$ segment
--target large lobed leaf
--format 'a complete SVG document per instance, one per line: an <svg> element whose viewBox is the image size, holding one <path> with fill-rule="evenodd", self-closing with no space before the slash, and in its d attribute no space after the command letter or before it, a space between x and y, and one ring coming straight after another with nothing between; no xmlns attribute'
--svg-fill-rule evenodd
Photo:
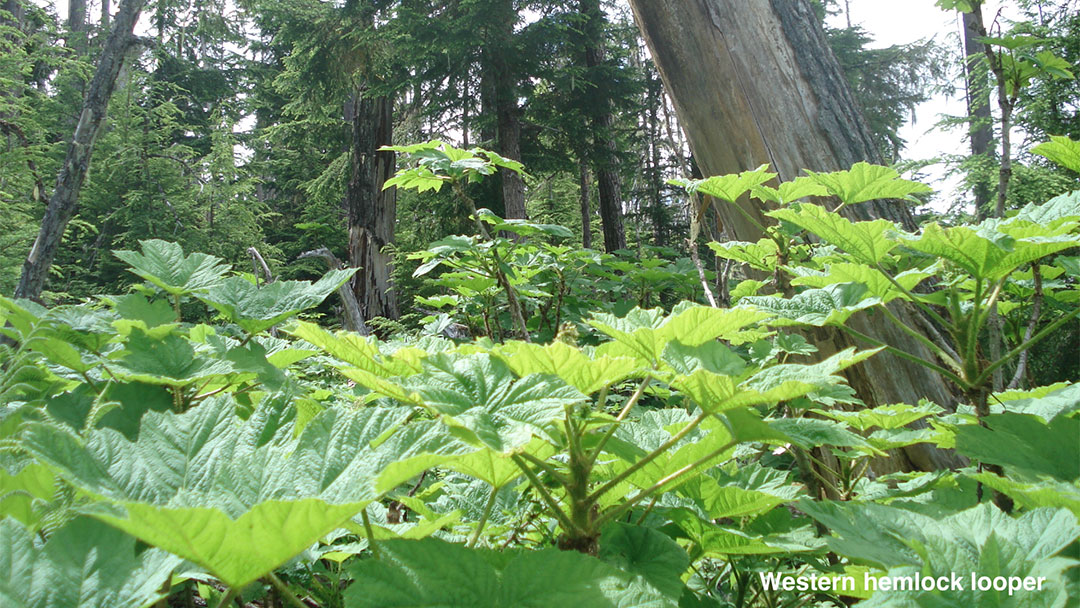
<svg viewBox="0 0 1080 608"><path fill-rule="evenodd" d="M379 607L432 607L465 606L479 608L575 606L581 608L606 608L625 607L656 608L677 606L679 602L650 585L647 578L621 570L598 559L578 553L547 549L536 551L495 551L471 549L434 539L388 541L379 544L380 559L360 561L351 571L355 581L345 593L348 608ZM664 572L651 568L649 573L669 574L672 568Z"/></svg>
<svg viewBox="0 0 1080 608"><path fill-rule="evenodd" d="M925 576L947 576L954 572L965 577L963 589L938 593L900 590L876 593L865 606L1014 606L1018 608L1031 606L1062 607L1067 604L1064 571L1076 561L1058 556L1080 533L1075 516L1065 509L1036 509L1014 519L987 503L940 518L878 504L819 502L805 499L797 503L800 509L832 530L835 536L828 539L829 548L843 556L887 571L892 576L910 576L917 572ZM1041 591L1020 591L1011 596L994 590L982 592L970 588L970 573L990 577L1047 577Z"/></svg>
<svg viewBox="0 0 1080 608"><path fill-rule="evenodd" d="M800 204L787 208L772 211L768 215L793 224L816 235L824 241L839 248L861 263L875 265L884 261L898 243L888 238L888 234L896 229L893 223L884 219L860 222L852 222L836 213L829 212L825 208L811 204Z"/></svg>
<svg viewBox="0 0 1080 608"><path fill-rule="evenodd" d="M353 276L357 269L332 270L315 283L304 281L279 281L261 286L257 286L241 277L231 277L210 288L205 294L198 294L199 298L225 315L231 323L235 323L251 334L265 330L293 316L297 313L317 305Z"/></svg>
<svg viewBox="0 0 1080 608"><path fill-rule="evenodd" d="M221 259L211 255L200 253L195 253L185 256L179 244L155 239L140 241L142 253L125 250L114 251L117 257L130 265L132 272L172 295L188 294L202 292L219 284L223 277L229 271L230 266L222 263Z"/></svg>
<svg viewBox="0 0 1080 608"><path fill-rule="evenodd" d="M517 380L507 364L494 356L484 353L463 356L435 355L424 359L424 372L405 379L404 384L424 406L432 410L456 435L472 445L488 447L498 452L507 453L530 442L534 436L548 437L547 425L563 417L567 407L585 400L584 394L552 375L535 374Z"/></svg>
<svg viewBox="0 0 1080 608"><path fill-rule="evenodd" d="M878 199L901 198L918 202L911 194L932 192L932 189L924 184L902 179L897 171L889 167L860 162L854 165L848 170L829 173L821 173L806 171L810 178L827 189L829 194L837 197L845 204L854 204Z"/></svg>
<svg viewBox="0 0 1080 608"><path fill-rule="evenodd" d="M150 549L136 552L136 539L112 527L87 517L78 517L66 523L43 543L31 532L12 519L0 519L0 604L6 608L140 608L158 600L161 588L182 560L158 549Z"/></svg>
<svg viewBox="0 0 1080 608"><path fill-rule="evenodd" d="M93 430L85 440L59 428L39 423L28 428L25 443L28 450L77 486L108 501L93 508L94 515L146 541L199 564L232 586L241 586L261 576L295 556L389 489L404 482L425 467L440 464L439 454L454 455L474 450L450 438L441 425L432 422L410 425L400 433L391 434L411 412L408 408L368 408L350 411L327 410L309 422L294 440L292 425L282 424L259 409L246 423L238 424L229 399L214 399L184 414L145 414L136 442L129 441L112 429Z"/></svg>
<svg viewBox="0 0 1080 608"><path fill-rule="evenodd" d="M677 340L686 346L697 346L718 338L737 344L761 337L761 333L746 329L771 316L767 313L747 308L720 309L697 305L690 305L676 308L667 318L660 309L648 310L636 308L622 318L606 313L595 313L589 324L611 337L621 348L601 347L598 352L615 356L622 354L636 356L651 365L657 364L669 343Z"/></svg>

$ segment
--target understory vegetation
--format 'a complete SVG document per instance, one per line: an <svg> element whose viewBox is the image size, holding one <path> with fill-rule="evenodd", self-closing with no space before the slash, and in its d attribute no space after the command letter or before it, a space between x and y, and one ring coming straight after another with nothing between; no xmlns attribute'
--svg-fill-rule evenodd
<svg viewBox="0 0 1080 608"><path fill-rule="evenodd" d="M1064 608L1080 605L1080 80L1080 18L1074 0L938 0L901 9L947 26L952 34L882 48L857 20L871 0L340 0L0 0L0 608L355 608L374 607L793 608ZM965 150L921 159L903 140L927 99L961 101L967 107L936 120Z"/></svg>
<svg viewBox="0 0 1080 608"><path fill-rule="evenodd" d="M845 172L811 173L772 189L769 168L673 184L726 205L753 195L777 221L759 242L711 243L719 258L747 264L752 275L730 289L730 307L709 306L696 270L658 261L620 261L564 243L571 233L561 226L503 219L475 206L463 186L516 164L490 152L433 142L398 149L412 160L390 184L425 191L451 189L472 214L474 229L416 253L428 293L417 297L433 312L414 328L383 326L380 338L324 328L310 314L356 271L334 270L317 281L260 281L217 258L157 239L113 255L142 281L124 293L51 308L1 297L2 347L0 601L8 607L228 606L235 600L260 606L840 606L1066 606L1076 601L1080 497L1080 394L1073 355L1039 351L1079 315L1080 191L1024 207L1009 217L953 226L931 223L910 234L887 220L852 221L809 200L829 195L852 207L873 199L910 197L928 189L886 168L862 163ZM876 357L916 364L948 382L961 405L923 401L866 406L845 377ZM963 576L961 589L872 591L867 578ZM905 450L951 450L957 466L926 472L898 465ZM913 353L862 333L855 319L894 326L925 348ZM1080 143L1058 137L1035 150L1073 170L1080 170ZM814 346L807 338L837 327L856 345ZM1006 348L991 356L986 338L997 317ZM814 580L813 589L777 588L778 575ZM1041 580L1038 588L992 586L1003 581ZM994 390L994 375L1026 388ZM1070 381L1036 382L1056 372ZM1035 355L1053 363L1033 370Z"/></svg>

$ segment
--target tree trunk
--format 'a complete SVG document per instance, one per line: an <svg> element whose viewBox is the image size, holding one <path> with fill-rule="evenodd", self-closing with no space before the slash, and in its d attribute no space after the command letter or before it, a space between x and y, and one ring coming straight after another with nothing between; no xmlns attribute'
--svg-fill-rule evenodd
<svg viewBox="0 0 1080 608"><path fill-rule="evenodd" d="M588 249L592 246L590 201L590 178L588 165L583 158L579 162L579 189L580 209L582 225L582 244L583 248Z"/></svg>
<svg viewBox="0 0 1080 608"><path fill-rule="evenodd" d="M977 39L985 33L981 6L976 6L973 13L963 13L965 60L965 71L967 91L967 106L971 155L975 158L988 158L992 141L992 121L990 103L989 74L984 62L984 44ZM986 218L992 195L992 190L989 183L979 179L974 189L976 216L980 221Z"/></svg>
<svg viewBox="0 0 1080 608"><path fill-rule="evenodd" d="M54 259L66 226L77 209L78 197L89 167L96 138L100 129L127 50L130 45L134 26L146 0L124 0L121 4L86 96L80 116L57 178L57 184L51 197L37 238L24 264L15 295L22 298L39 299L50 267Z"/></svg>
<svg viewBox="0 0 1080 608"><path fill-rule="evenodd" d="M579 0L578 8L583 20L582 31L585 55L585 63L594 96L590 116L593 143L591 153L598 189L600 213L603 227L605 250L609 253L626 247L625 231L623 227L621 189L617 145L614 139L611 101L606 83L600 81L598 75L605 62L605 48L604 15L597 0Z"/></svg>
<svg viewBox="0 0 1080 608"><path fill-rule="evenodd" d="M881 162L880 156L807 0L630 0L633 11L690 140L693 156L706 175L719 175L751 169L768 162L784 182L792 179L804 168L819 171L844 170L859 161ZM916 403L923 397L945 406L955 403L954 392L939 375L891 355L881 353L849 371L848 381L868 407L893 403ZM954 454L915 445L887 462L874 463L877 473L914 468L929 470L961 464ZM853 328L920 356L933 358L921 344L891 325L859 315L848 321ZM909 210L899 201L873 201L845 208L844 214L853 220L886 217L908 231L916 227ZM728 236L741 241L756 241L763 235L729 205L719 207ZM823 357L853 345L846 335L829 328L813 330L811 337ZM747 200L739 204L761 223L771 223L761 208ZM895 306L896 315L916 328L913 310Z"/></svg>
<svg viewBox="0 0 1080 608"><path fill-rule="evenodd" d="M494 91L497 125L498 153L506 158L521 161L520 145L521 123L516 76L508 60L513 51L513 30L517 15L512 3L507 0L500 0L493 9L493 28L489 36L490 52L488 56L490 60L488 67L492 72L491 80ZM500 169L504 217L508 219L526 219L524 190L524 182L518 173L505 169Z"/></svg>
<svg viewBox="0 0 1080 608"><path fill-rule="evenodd" d="M101 15L100 24L103 31L108 29L110 23L111 11L110 0L101 0Z"/></svg>
<svg viewBox="0 0 1080 608"><path fill-rule="evenodd" d="M87 36L88 25L86 0L70 0L68 4L68 18L67 22L68 32L68 45L76 51L79 56L86 56L89 47Z"/></svg>
<svg viewBox="0 0 1080 608"><path fill-rule="evenodd" d="M376 316L396 319L399 315L395 292L391 288L392 258L382 250L393 241L396 215L396 193L395 189L383 190L383 183L392 176L395 169L395 155L391 152L378 152L379 147L392 144L392 118L393 102L388 96L369 97L361 86L346 104L346 117L351 126L350 173L345 202L349 229L348 260L349 266L361 268L350 282L364 322Z"/></svg>
<svg viewBox="0 0 1080 608"><path fill-rule="evenodd" d="M653 70L649 69L646 74L646 93L647 119L646 144L649 155L646 173L648 184L650 215L653 226L654 245L661 247L666 245L667 220L662 197L663 181L660 146L661 137L659 116L662 99L662 84Z"/></svg>

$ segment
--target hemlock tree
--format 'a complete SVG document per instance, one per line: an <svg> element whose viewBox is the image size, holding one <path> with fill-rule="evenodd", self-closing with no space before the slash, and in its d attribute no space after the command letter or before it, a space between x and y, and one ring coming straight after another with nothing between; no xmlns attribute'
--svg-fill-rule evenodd
<svg viewBox="0 0 1080 608"><path fill-rule="evenodd" d="M581 18L580 29L580 42L584 56L586 85L591 89L592 103L588 115L591 128L591 144L588 154L591 158L597 185L605 249L608 253L627 248L622 215L622 189L619 173L619 162L616 143L613 132L614 124L610 86L605 77L606 49L606 21L599 0L579 0L578 9Z"/></svg>
<svg viewBox="0 0 1080 608"><path fill-rule="evenodd" d="M705 175L736 173L768 162L783 182L795 178L801 170L830 171L846 169L858 161L882 162L880 151L873 141L808 0L755 0L747 3L730 0L631 0L630 4L690 140L695 159ZM937 374L888 354L880 354L846 372L851 385L868 405L917 402L921 396L946 406L957 401L950 388ZM845 208L843 213L851 220L887 218L906 230L917 229L911 213L900 201L880 200ZM874 463L879 473L891 468L931 470L958 464L954 456L938 450L915 446L902 451L906 460ZM862 314L848 322L851 327L925 358L932 356L924 346L891 325L874 323ZM756 241L763 236L756 224L725 204L718 208L730 237L742 241ZM852 345L838 330L819 329L811 337L825 356ZM760 225L769 223L763 208L743 199L739 206ZM921 326L912 310L896 308L896 314L909 325Z"/></svg>

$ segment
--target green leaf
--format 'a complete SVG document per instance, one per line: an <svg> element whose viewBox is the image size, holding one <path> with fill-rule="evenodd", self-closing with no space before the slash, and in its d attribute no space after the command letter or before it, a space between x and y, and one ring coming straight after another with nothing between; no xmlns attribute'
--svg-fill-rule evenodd
<svg viewBox="0 0 1080 608"><path fill-rule="evenodd" d="M317 324L299 321L288 331L297 337L307 341L334 357L350 365L380 377L390 377L410 375L419 371L422 367L416 359L407 356L404 350L399 351L398 356L384 354L379 347L379 343L375 338L362 336L353 332L340 331L332 333L321 328Z"/></svg>
<svg viewBox="0 0 1080 608"><path fill-rule="evenodd" d="M1043 507L1066 508L1080 520L1080 485L1076 482L1069 483L1058 481L1048 477L1043 477L1037 482L1027 483L985 472L968 474L967 476L984 485L1007 495L1013 499L1017 505L1029 510Z"/></svg>
<svg viewBox="0 0 1080 608"><path fill-rule="evenodd" d="M996 400L1001 403L1005 410L1016 413L1036 415L1047 423L1062 415L1068 415L1080 409L1080 384L1071 384L1063 387L1047 391L1028 397L1021 397L1022 394L1016 394L1000 393L995 396Z"/></svg>
<svg viewBox="0 0 1080 608"><path fill-rule="evenodd" d="M1028 204L1021 208L1013 219L1015 221L1029 222L1036 225L1051 228L1065 224L1080 221L1080 191L1074 191L1053 198L1042 205Z"/></svg>
<svg viewBox="0 0 1080 608"><path fill-rule="evenodd" d="M222 263L221 259L207 254L195 253L185 256L179 244L155 239L140 241L142 253L124 250L115 251L114 255L131 266L132 272L172 295L188 294L201 292L218 285L231 266Z"/></svg>
<svg viewBox="0 0 1080 608"><path fill-rule="evenodd" d="M424 359L424 373L404 379L405 388L418 396L421 403L437 415L458 436L472 445L488 447L498 452L507 453L527 444L536 436L544 438L549 436L546 426L562 418L566 407L586 400L582 393L553 376L540 374L530 375L515 381L510 368L504 361L487 354L458 356L439 354Z"/></svg>
<svg viewBox="0 0 1080 608"><path fill-rule="evenodd" d="M1050 141L1039 144L1032 148L1032 153L1042 156L1061 166L1080 174L1080 142L1073 140L1067 136L1050 136Z"/></svg>
<svg viewBox="0 0 1080 608"><path fill-rule="evenodd" d="M0 518L9 517L16 519L36 533L43 523L42 511L40 507L52 499L56 488L56 480L52 471L47 467L38 463L31 463L14 472L0 466Z"/></svg>
<svg viewBox="0 0 1080 608"><path fill-rule="evenodd" d="M918 239L904 238L905 244L912 249L949 260L977 279L997 280L1026 264L1057 252L1077 246L1080 241L1077 236L1065 235L1054 237L1037 237L1029 239L1015 239L1002 235L1000 239L992 240L965 226L943 228L935 223L926 226Z"/></svg>
<svg viewBox="0 0 1080 608"><path fill-rule="evenodd" d="M291 426L274 421L263 406L243 424L236 420L230 400L215 398L183 414L145 414L137 441L129 441L112 429L92 430L85 440L56 427L40 423L29 426L23 443L28 450L82 490L109 500L92 507L94 515L150 543L202 565L231 585L244 585L295 556L381 495L417 474L416 461L432 467L442 463L438 455L457 456L469 448L450 438L441 425L430 421L412 424L394 433L411 412L409 408L366 408L348 411L328 409L309 422L295 440Z"/></svg>
<svg viewBox="0 0 1080 608"><path fill-rule="evenodd" d="M355 581L345 592L346 604L354 608L398 606L426 607L465 606L480 608L574 606L584 608L611 608L617 606L632 606L646 608L674 607L678 604L647 583L644 578L618 569L598 559L578 553L553 550L498 552L472 549L435 539L425 539L420 541L394 540L379 543L380 559L359 561L350 571Z"/></svg>
<svg viewBox="0 0 1080 608"><path fill-rule="evenodd" d="M751 339L746 329L769 317L767 313L745 308L721 309L695 305L675 309L670 316L664 317L661 309L645 310L636 307L622 319L606 313L596 313L589 323L650 364L657 363L669 342L677 340L686 346L697 346L718 338L737 344Z"/></svg>
<svg viewBox="0 0 1080 608"><path fill-rule="evenodd" d="M820 288L835 284L854 283L865 285L868 293L886 303L900 297L904 297L904 293L878 270L867 265L837 262L829 265L826 271L820 273L799 267L795 275L790 284L797 286L806 286ZM904 289L910 292L921 282L934 274L921 270L908 270L893 277Z"/></svg>
<svg viewBox="0 0 1080 608"><path fill-rule="evenodd" d="M826 188L831 195L835 196L848 205L879 199L897 198L918 201L911 194L932 192L930 187L920 183L902 179L897 171L889 167L874 165L864 162L858 162L848 170L829 173L818 173L807 170L806 172L812 179Z"/></svg>
<svg viewBox="0 0 1080 608"><path fill-rule="evenodd" d="M303 281L279 281L259 287L240 277L230 277L197 297L218 310L231 322L237 324L251 335L270 328L304 310L318 305L331 293L352 277L357 269L332 270L315 283Z"/></svg>
<svg viewBox="0 0 1080 608"><path fill-rule="evenodd" d="M775 173L768 172L768 165L761 165L756 170L720 176L715 176L700 180L672 180L667 183L683 187L690 193L698 192L727 202L732 203L752 189L765 183L776 177Z"/></svg>
<svg viewBox="0 0 1080 608"><path fill-rule="evenodd" d="M856 411L830 410L813 410L820 414L845 423L860 431L865 431L873 428L877 428L889 430L902 428L914 422L935 414L940 410L934 406L928 405L913 406L904 404L893 404Z"/></svg>
<svg viewBox="0 0 1080 608"><path fill-rule="evenodd" d="M544 345L519 342L508 342L494 352L504 359L516 375L523 376L534 374L547 374L557 376L586 395L590 395L607 386L615 384L633 376L642 367L638 361L629 357L617 357L603 356L591 357L579 349L561 342L554 342Z"/></svg>
<svg viewBox="0 0 1080 608"><path fill-rule="evenodd" d="M1036 509L1013 519L988 503L942 517L934 517L898 508L875 504L820 502L803 499L797 507L831 529L836 536L827 540L831 550L854 561L869 564L888 571L890 576L911 576L917 572L924 576L949 576L954 573L964 577L963 589L937 593L899 590L877 592L867 605L922 606L1063 606L1067 603L1064 570L1075 562L1056 556L1080 535L1075 516L1065 509ZM1046 577L1041 591L1021 591L1009 596L997 591L978 591L970 587L970 574L991 577Z"/></svg>
<svg viewBox="0 0 1080 608"><path fill-rule="evenodd" d="M760 515L780 505L795 499L799 491L798 487L790 486L770 492L743 488L736 485L723 485L710 476L701 476L682 485L679 490L680 494L692 498L700 506L710 519L716 520Z"/></svg>
<svg viewBox="0 0 1080 608"><path fill-rule="evenodd" d="M601 535L598 556L602 560L615 566L620 570L639 575L654 588L666 596L677 601L686 588L680 578L690 565L690 560L685 550L669 537L657 530L641 526L634 526L617 522L605 527Z"/></svg>
<svg viewBox="0 0 1080 608"><path fill-rule="evenodd" d="M732 350L720 342L716 341L707 342L698 346L688 346L676 340L668 343L662 355L663 361L678 374L690 374L699 369L703 369L713 373L731 376L736 376L742 373L746 366L746 362Z"/></svg>
<svg viewBox="0 0 1080 608"><path fill-rule="evenodd" d="M120 376L128 380L170 386L186 386L204 382L209 378L225 375L235 371L232 365L225 361L197 353L189 341L177 335L171 334L158 338L151 337L135 327L125 345L125 353L117 367Z"/></svg>
<svg viewBox="0 0 1080 608"><path fill-rule="evenodd" d="M835 246L852 256L858 262L875 265L883 261L898 244L887 237L888 233L897 229L893 223L884 219L854 223L839 215L816 205L805 203L790 207L769 212L768 215L793 224L816 235L826 242Z"/></svg>
<svg viewBox="0 0 1080 608"><path fill-rule="evenodd" d="M773 239L764 238L755 243L736 241L727 241L723 243L711 242L707 244L719 257L747 264L753 268L769 272L775 271L779 257L779 248Z"/></svg>
<svg viewBox="0 0 1080 608"><path fill-rule="evenodd" d="M751 306L777 317L769 323L775 325L809 325L814 326L841 325L858 311L874 307L882 302L879 298L871 296L866 285L858 283L833 284L819 289L810 289L797 294L791 298L782 298L770 296L754 296L746 297L741 300L742 304Z"/></svg>
<svg viewBox="0 0 1080 608"><path fill-rule="evenodd" d="M122 318L145 323L147 329L176 322L176 314L171 304L163 299L156 299L151 303L143 294L129 294L115 299L115 310Z"/></svg>
<svg viewBox="0 0 1080 608"><path fill-rule="evenodd" d="M230 587L240 589L283 564L358 513L367 503L328 504L319 499L305 499L294 501L271 500L259 503L235 520L216 508L166 507L132 502L122 503L126 516L115 515L103 510L91 512L94 516L148 543L203 566Z"/></svg>
<svg viewBox="0 0 1080 608"><path fill-rule="evenodd" d="M157 549L137 551L135 539L112 527L87 517L78 517L68 522L41 544L30 531L11 519L0 520L0 604L7 608L140 608L151 604L160 597L160 590L182 560Z"/></svg>
<svg viewBox="0 0 1080 608"><path fill-rule="evenodd" d="M1080 478L1080 442L1076 441L1080 434L1080 418L1060 416L1047 423L1032 415L1005 413L983 417L985 427L978 425L960 425L955 428L957 451L978 461L1001 465L1008 469L1038 475L1048 475L1063 481L1074 481Z"/></svg>

